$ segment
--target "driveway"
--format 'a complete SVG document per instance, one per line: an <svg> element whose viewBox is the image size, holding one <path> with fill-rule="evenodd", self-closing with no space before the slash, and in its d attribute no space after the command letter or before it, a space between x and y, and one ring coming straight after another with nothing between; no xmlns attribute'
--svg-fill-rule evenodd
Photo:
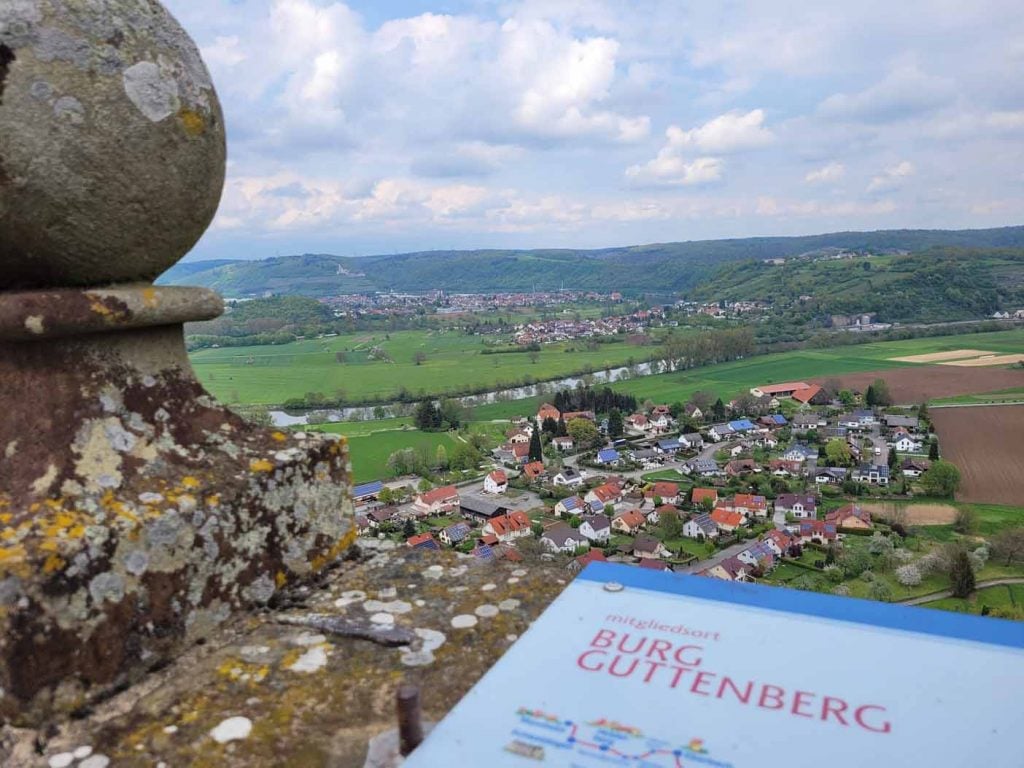
<svg viewBox="0 0 1024 768"><path fill-rule="evenodd" d="M710 568L727 559L736 555L751 545L752 541L741 541L717 552L712 557L697 562L676 573L692 574Z"/></svg>

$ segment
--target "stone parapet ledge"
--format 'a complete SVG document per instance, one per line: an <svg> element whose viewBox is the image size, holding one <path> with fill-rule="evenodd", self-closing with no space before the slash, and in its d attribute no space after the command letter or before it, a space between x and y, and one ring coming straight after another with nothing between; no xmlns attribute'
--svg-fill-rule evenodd
<svg viewBox="0 0 1024 768"><path fill-rule="evenodd" d="M0 293L0 341L33 341L169 325L213 319L221 315L224 309L223 299L214 292L204 288L155 286L150 284L139 284L87 289L61 289Z"/></svg>
<svg viewBox="0 0 1024 768"><path fill-rule="evenodd" d="M395 690L403 679L419 684L425 720L438 722L498 660L571 580L562 558L488 564L450 552L425 552L383 541L360 539L345 560L308 585L285 588L270 608L258 614L236 616L207 640L133 686L45 734L30 729L0 728L0 764L18 767L39 765L53 757L83 750L109 758L112 766L187 766L226 768L260 766L382 768L401 764L382 737L395 727ZM363 624L410 636L409 644L392 647L337 635L320 627L325 618Z"/></svg>

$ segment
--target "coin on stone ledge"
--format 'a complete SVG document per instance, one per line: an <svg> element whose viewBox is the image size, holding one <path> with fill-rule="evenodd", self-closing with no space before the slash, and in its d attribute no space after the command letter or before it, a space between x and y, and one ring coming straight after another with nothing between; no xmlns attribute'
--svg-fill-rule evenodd
<svg viewBox="0 0 1024 768"><path fill-rule="evenodd" d="M0 0L0 290L87 285L152 280L187 253L207 228L217 208L223 186L226 148L222 113L209 74L194 43L157 0L96 0L86 3L51 0Z"/></svg>

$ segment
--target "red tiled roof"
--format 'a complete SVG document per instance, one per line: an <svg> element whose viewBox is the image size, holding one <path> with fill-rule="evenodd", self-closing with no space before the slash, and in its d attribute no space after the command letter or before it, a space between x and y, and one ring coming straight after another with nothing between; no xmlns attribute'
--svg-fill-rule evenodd
<svg viewBox="0 0 1024 768"><path fill-rule="evenodd" d="M789 382L781 384L767 385L756 387L765 395L771 395L780 393L797 391L807 389L810 385L804 382Z"/></svg>
<svg viewBox="0 0 1024 768"><path fill-rule="evenodd" d="M621 491L620 487L611 483L606 483L593 489L592 492L602 503L604 503L621 495Z"/></svg>
<svg viewBox="0 0 1024 768"><path fill-rule="evenodd" d="M541 405L538 411L538 418L542 421L549 417L557 421L561 417L561 412L553 405L546 403Z"/></svg>
<svg viewBox="0 0 1024 768"><path fill-rule="evenodd" d="M489 475L490 479L494 482L498 484L503 484L507 483L507 477L506 473L502 470L493 470Z"/></svg>
<svg viewBox="0 0 1024 768"><path fill-rule="evenodd" d="M628 528L632 529L643 525L647 520L639 510L631 510L627 512L619 515L617 519L621 520Z"/></svg>
<svg viewBox="0 0 1024 768"><path fill-rule="evenodd" d="M749 509L767 509L767 502L764 496L757 496L750 494L736 494L733 501L734 507L743 507Z"/></svg>
<svg viewBox="0 0 1024 768"><path fill-rule="evenodd" d="M716 502L718 498L718 493L717 489L707 488L693 488L692 499L694 504L698 504L706 500L711 500L712 502Z"/></svg>
<svg viewBox="0 0 1024 768"><path fill-rule="evenodd" d="M677 483L669 482L655 482L652 489L645 494L649 497L659 497L666 498L678 496L679 488Z"/></svg>
<svg viewBox="0 0 1024 768"><path fill-rule="evenodd" d="M732 512L721 508L717 508L709 515L712 521L719 525L724 525L732 527L737 527L741 525L743 521L743 516L737 512Z"/></svg>
<svg viewBox="0 0 1024 768"><path fill-rule="evenodd" d="M818 385L812 385L796 391L792 394L792 398L798 401L806 404L815 396L822 391L822 387Z"/></svg>
<svg viewBox="0 0 1024 768"><path fill-rule="evenodd" d="M457 489L453 484L448 486L440 487L424 493L419 496L422 503L426 505L431 505L435 503L453 499L457 500L459 495Z"/></svg>
<svg viewBox="0 0 1024 768"><path fill-rule="evenodd" d="M535 461L525 465L523 471L529 478L534 479L544 472L544 467L543 463L539 461Z"/></svg>

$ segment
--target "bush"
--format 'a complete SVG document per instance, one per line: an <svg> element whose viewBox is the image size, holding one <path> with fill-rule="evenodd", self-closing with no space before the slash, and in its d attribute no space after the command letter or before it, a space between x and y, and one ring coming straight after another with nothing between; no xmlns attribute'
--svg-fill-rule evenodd
<svg viewBox="0 0 1024 768"><path fill-rule="evenodd" d="M844 584L840 584L833 588L832 593L838 596L848 596L850 592L849 587Z"/></svg>
<svg viewBox="0 0 1024 768"><path fill-rule="evenodd" d="M917 566L911 564L907 564L896 569L895 574L899 583L904 586L916 586L920 584L922 580L922 575Z"/></svg>
<svg viewBox="0 0 1024 768"><path fill-rule="evenodd" d="M834 565L829 565L824 568L824 572L829 581L835 584L839 584L843 581L844 577L842 569L833 564Z"/></svg>
<svg viewBox="0 0 1024 768"><path fill-rule="evenodd" d="M874 600L888 602L892 600L892 590L886 582L882 581L875 581L872 585L869 591L869 597Z"/></svg>
<svg viewBox="0 0 1024 768"><path fill-rule="evenodd" d="M874 573L870 570L864 570L860 575L861 580L867 583L872 583L875 581L875 577Z"/></svg>

